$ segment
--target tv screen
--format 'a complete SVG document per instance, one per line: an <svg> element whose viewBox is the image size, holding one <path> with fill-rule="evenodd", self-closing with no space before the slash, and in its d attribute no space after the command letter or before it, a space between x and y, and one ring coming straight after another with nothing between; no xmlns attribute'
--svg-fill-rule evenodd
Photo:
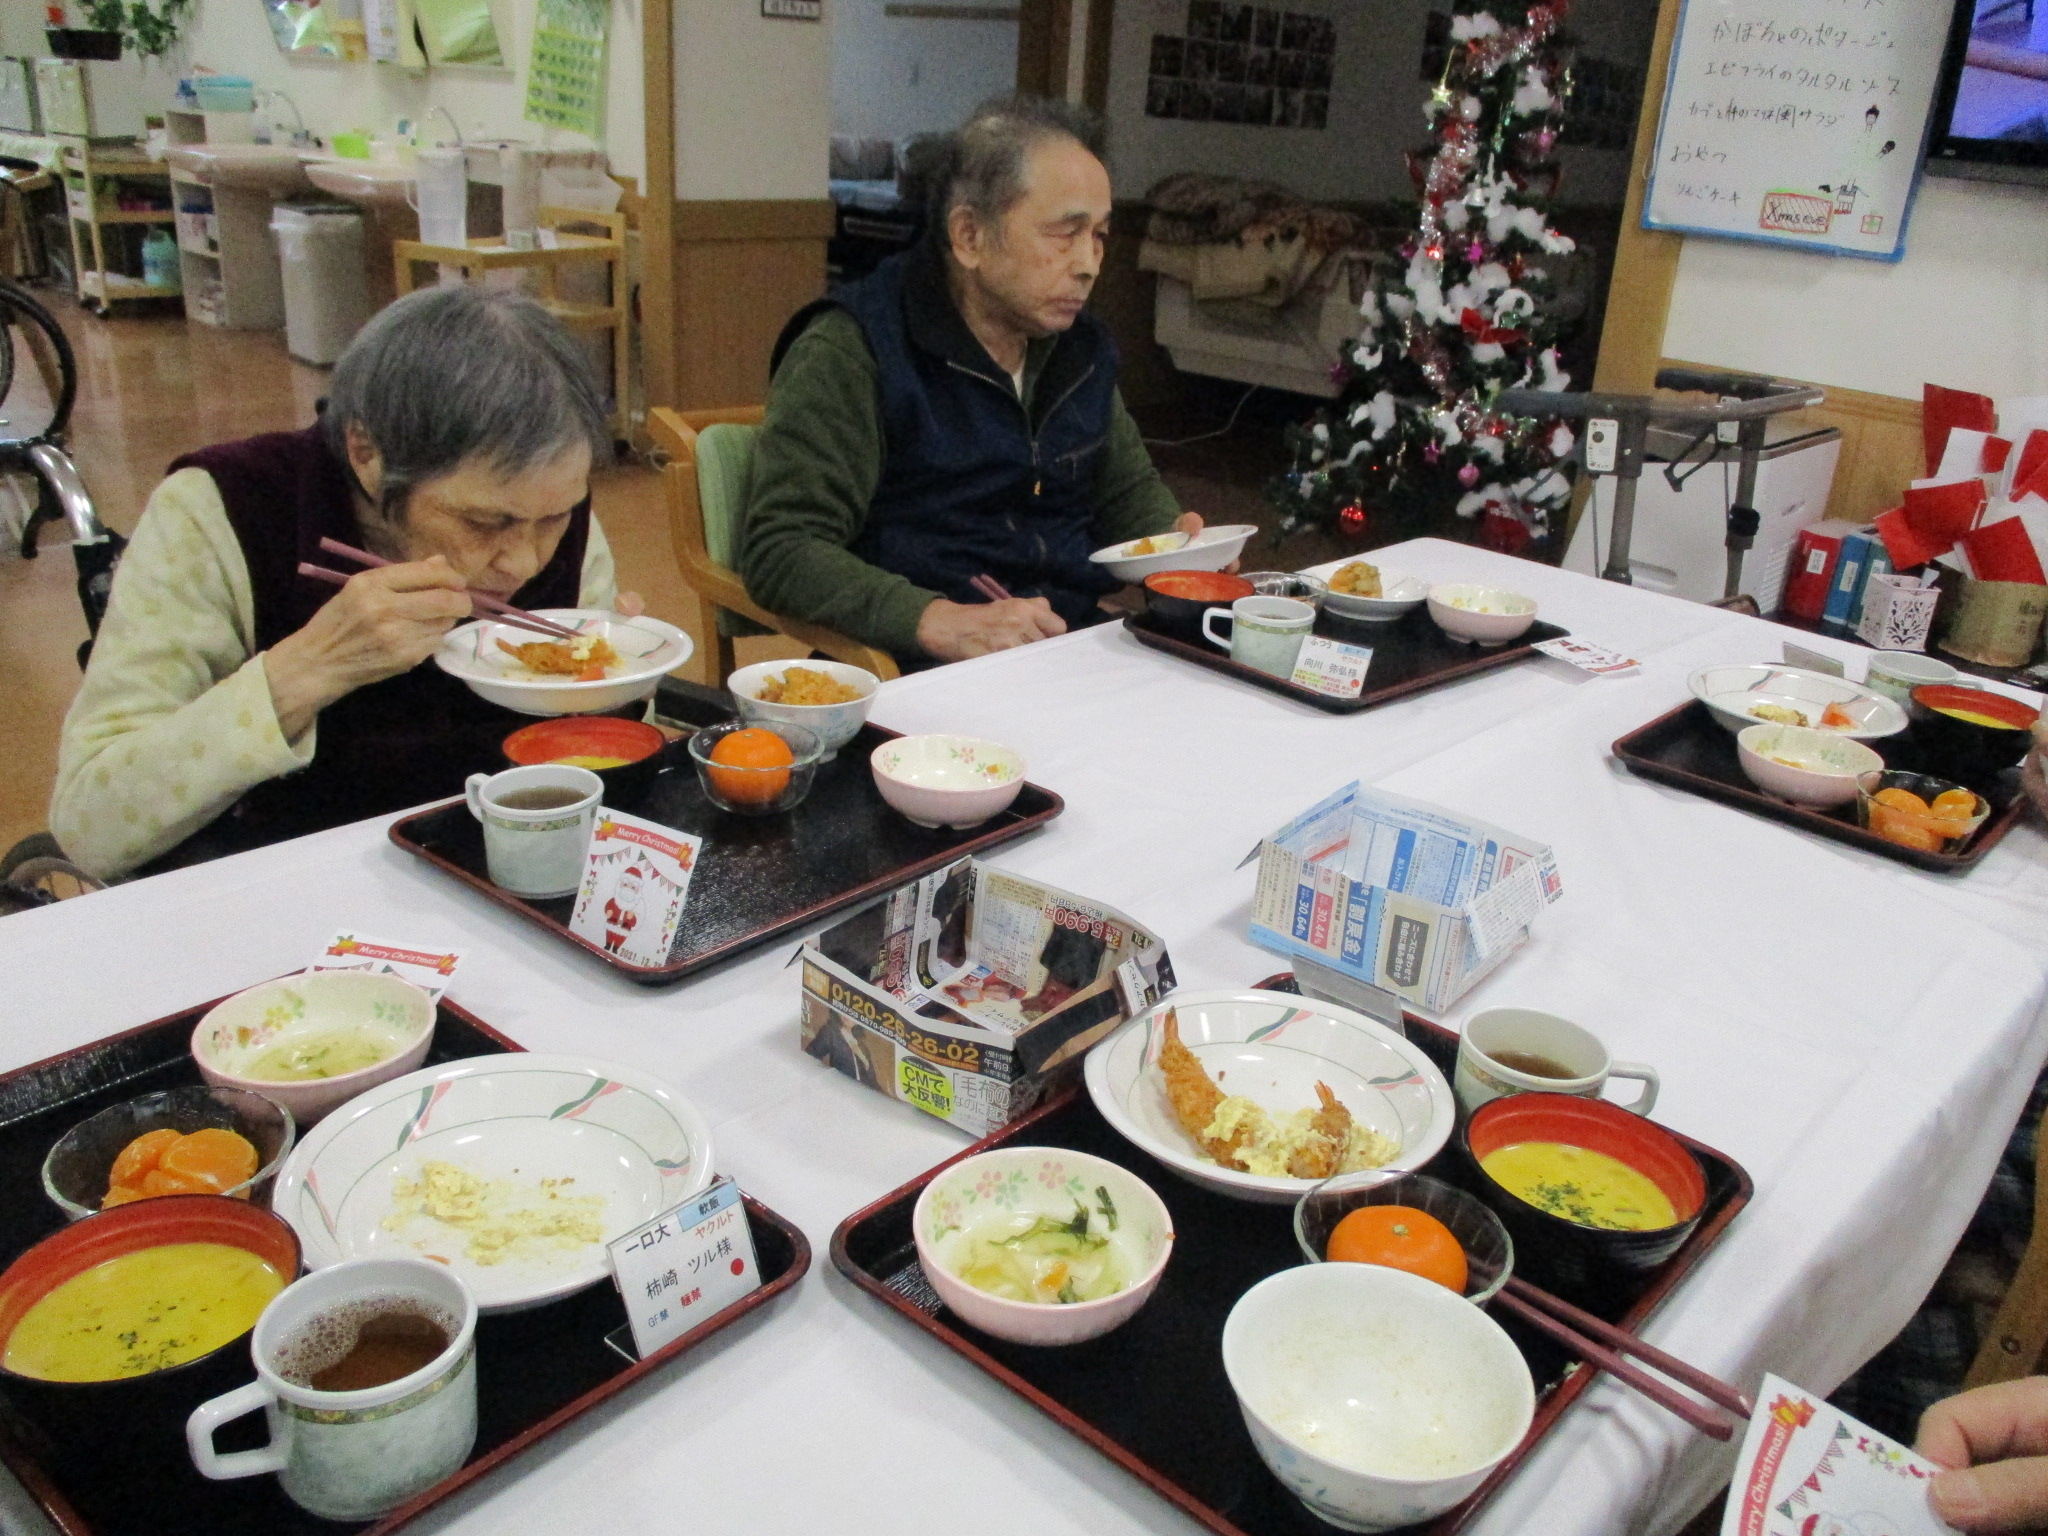
<svg viewBox="0 0 2048 1536"><path fill-rule="evenodd" d="M2048 183L2048 0L1958 0L1929 133L1926 169L1930 174L1978 179Z"/></svg>

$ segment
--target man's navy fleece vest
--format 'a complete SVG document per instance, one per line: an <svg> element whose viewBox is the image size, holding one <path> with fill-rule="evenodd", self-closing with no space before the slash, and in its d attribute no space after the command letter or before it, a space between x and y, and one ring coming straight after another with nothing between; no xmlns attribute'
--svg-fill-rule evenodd
<svg viewBox="0 0 2048 1536"><path fill-rule="evenodd" d="M843 307L860 325L877 364L886 452L865 527L850 548L862 559L960 603L985 601L969 582L978 574L992 575L1016 597L1043 596L1071 627L1094 620L1097 600L1118 584L1091 563L1097 473L1109 434L1118 368L1117 351L1106 329L1086 310L1056 342L1036 384L1029 418L1013 384L974 337L954 306L938 254L921 245L882 264L873 274L797 314L783 334L775 359L824 307Z"/></svg>
<svg viewBox="0 0 2048 1536"><path fill-rule="evenodd" d="M409 671L357 689L320 712L314 759L306 768L253 787L217 821L146 867L150 872L274 842L462 791L467 774L504 767L501 741L530 719L482 700L429 659ZM298 575L300 561L351 569L319 549L321 537L362 545L348 473L316 427L211 447L178 459L170 468L204 468L214 481L247 565L255 612L254 651L265 651L306 624L336 590ZM576 606L589 523L588 499L578 506L552 559L512 600L528 608Z"/></svg>

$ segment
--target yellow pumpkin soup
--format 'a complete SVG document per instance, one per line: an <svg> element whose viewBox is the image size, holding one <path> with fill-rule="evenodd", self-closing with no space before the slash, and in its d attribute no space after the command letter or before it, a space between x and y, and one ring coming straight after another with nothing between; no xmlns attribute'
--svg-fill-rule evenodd
<svg viewBox="0 0 2048 1536"><path fill-rule="evenodd" d="M1680 1219L1671 1201L1651 1178L1612 1156L1563 1143L1531 1141L1498 1148L1481 1159L1481 1168L1502 1187L1533 1206L1579 1225L1612 1230L1643 1231L1672 1226Z"/></svg>
<svg viewBox="0 0 2048 1536"><path fill-rule="evenodd" d="M2006 730L2020 730L2025 728L2014 722L1969 709L1949 707L1938 707L1937 712L1965 722L1985 727Z"/></svg>
<svg viewBox="0 0 2048 1536"><path fill-rule="evenodd" d="M245 1333L286 1282L274 1267L252 1252L224 1243L192 1242L165 1244L112 1258L65 1281L31 1306L7 1337L4 1367L20 1375L55 1381L107 1381L144 1375L195 1360Z"/></svg>

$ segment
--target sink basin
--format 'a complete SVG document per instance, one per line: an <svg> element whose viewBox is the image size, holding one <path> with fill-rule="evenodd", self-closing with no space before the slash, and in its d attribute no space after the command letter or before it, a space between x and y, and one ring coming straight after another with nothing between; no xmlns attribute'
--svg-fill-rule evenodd
<svg viewBox="0 0 2048 1536"><path fill-rule="evenodd" d="M284 146L227 143L173 146L166 153L172 167L209 186L262 194L275 200L308 192L308 179L298 151Z"/></svg>
<svg viewBox="0 0 2048 1536"><path fill-rule="evenodd" d="M398 161L340 159L314 159L304 163L304 173L314 186L327 193L364 206L377 206L388 210L405 208L408 191L414 179L411 168Z"/></svg>

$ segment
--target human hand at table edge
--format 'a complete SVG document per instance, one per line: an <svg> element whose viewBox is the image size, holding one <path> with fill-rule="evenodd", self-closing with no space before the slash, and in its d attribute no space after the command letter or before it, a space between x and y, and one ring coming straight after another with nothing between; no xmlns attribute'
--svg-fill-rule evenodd
<svg viewBox="0 0 2048 1536"><path fill-rule="evenodd" d="M2048 816L2048 768L2043 767L2048 764L2048 714L2035 721L2032 730L2035 743L2022 764L2021 777L2023 787L2042 815Z"/></svg>
<svg viewBox="0 0 2048 1536"><path fill-rule="evenodd" d="M432 655L449 629L473 614L466 581L443 556L360 571L323 604L306 625L263 653L263 664L280 730L288 742L302 736L324 708L359 688L412 669Z"/></svg>
<svg viewBox="0 0 2048 1536"><path fill-rule="evenodd" d="M958 604L942 598L933 600L922 612L916 631L917 644L929 655L941 661L957 661L1024 645L1064 633L1067 626L1045 599L1036 597L975 604Z"/></svg>
<svg viewBox="0 0 2048 1536"><path fill-rule="evenodd" d="M1963 1532L2025 1532L2048 1526L2048 1377L2033 1376L1974 1389L1936 1403L1921 1418L1916 1441L1917 1451L1947 1469L1932 1480L1929 1497L1935 1514Z"/></svg>

